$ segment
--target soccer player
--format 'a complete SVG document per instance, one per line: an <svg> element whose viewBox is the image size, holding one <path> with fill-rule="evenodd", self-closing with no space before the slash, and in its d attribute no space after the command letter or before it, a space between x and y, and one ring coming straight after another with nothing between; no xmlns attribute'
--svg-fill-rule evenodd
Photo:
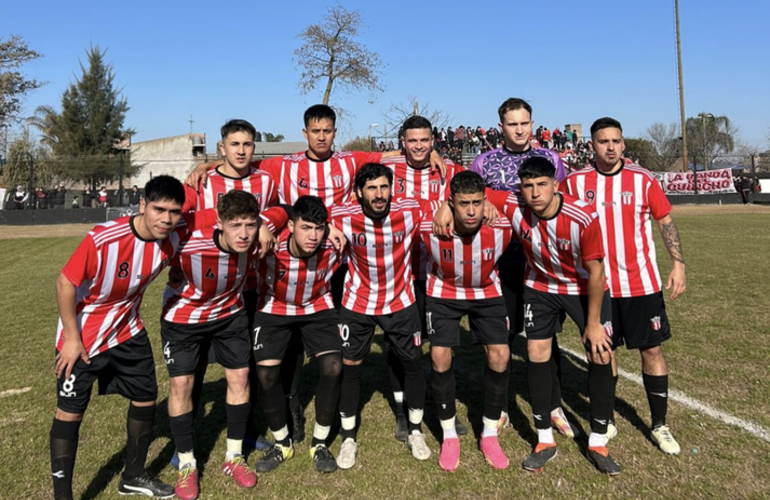
<svg viewBox="0 0 770 500"><path fill-rule="evenodd" d="M449 195L449 184L456 173L465 170L450 160L445 160L446 170L443 176L435 169L430 168L430 156L433 151L433 141L432 126L429 120L421 116L411 116L405 120L398 132L405 155L383 158L382 163L393 170L393 199L414 198L429 201L446 201ZM396 413L396 426L395 437L405 443L408 437L407 420L404 410L403 373L399 360L392 349L387 349L387 360ZM420 242L412 255L412 261L416 302L421 320L423 334L426 338L425 311L425 288L427 256L424 243ZM462 423L456 420L457 432L460 436L467 434L468 430Z"/></svg>
<svg viewBox="0 0 770 500"><path fill-rule="evenodd" d="M253 353L257 363L257 376L262 392L260 400L276 444L254 465L258 472L269 472L294 455L286 417L286 398L280 382L281 363L295 334L300 335L308 356L314 357L318 365L319 377L315 398L316 418L311 444L310 455L318 472L330 473L337 469L336 460L325 444L335 415L340 392L341 358L342 341L339 334L337 313L334 308L330 290L330 281L340 262L340 254L327 239L327 226L328 212L320 198L302 195L293 206L288 227L281 234L273 254L269 255L259 263L260 292L259 311L255 317L256 333Z"/></svg>
<svg viewBox="0 0 770 500"><path fill-rule="evenodd" d="M360 373L363 360L370 349L376 326L380 326L403 366L405 400L408 410L408 444L413 456L419 460L428 460L432 454L421 428L425 399L425 380L421 366L421 327L412 284L411 252L423 215L431 210L427 202L411 199L392 201L391 193L393 172L382 164L370 163L363 166L355 176L356 196L358 200L331 208L331 222L343 232L347 240L350 262L340 314L340 335L342 339L343 364L340 403L342 445L337 460L338 467L350 470L355 464L358 447L356 439L356 419L360 396Z"/></svg>
<svg viewBox="0 0 770 500"><path fill-rule="evenodd" d="M443 439L439 463L443 470L452 471L459 467L460 445L455 426L456 407L455 398L456 385L452 361L452 348L460 345L460 320L467 313L473 342L484 346L487 362L483 380L484 401L483 424L480 447L488 463L498 469L506 469L510 463L497 442L498 424L508 388L508 365L510 357L508 342L508 319L497 272L496 264L511 240L511 224L506 218L498 218L493 226L483 225L485 186L480 176L474 172L464 171L453 176L449 201L454 216L454 234L449 238L439 238L433 235L431 217L426 217L421 224L420 236L427 250L428 262L426 312L428 334L431 344L433 398L436 404L443 433Z"/></svg>
<svg viewBox="0 0 770 500"><path fill-rule="evenodd" d="M519 98L509 98L500 105L498 112L503 140L503 146L479 155L472 164L470 170L480 174L488 188L519 193L519 178L518 171L524 161L533 157L545 158L552 162L555 168L555 179L561 182L566 176L566 169L558 154L548 149L532 147L530 143L533 128L532 109L529 103ZM513 348L515 336L523 330L523 291L525 259L518 241L514 240L508 250L498 263L501 283L511 325L511 335L510 344ZM553 358L551 366L553 386L551 401L551 422L561 434L574 438L574 431L561 408L560 361L558 346L554 335ZM509 425L506 400L501 420L501 428Z"/></svg>
<svg viewBox="0 0 770 500"><path fill-rule="evenodd" d="M258 258L253 249L260 226L260 207L253 194L233 190L221 197L217 204L219 217L216 228L212 227L197 231L181 247L177 257L185 282L181 291L170 290L164 303L161 321L161 335L165 360L170 378L170 388L168 405L170 424L180 465L175 491L178 499L193 500L199 495L198 471L193 449L193 387L199 358L212 347L216 361L224 367L226 382L227 447L223 472L232 477L238 486L249 489L257 484L257 476L248 466L242 454L242 446L250 411L249 385L250 331L241 291ZM275 209L284 216L283 210Z"/></svg>
<svg viewBox="0 0 770 500"><path fill-rule="evenodd" d="M57 328L55 366L57 381L57 409L50 433L50 445L54 495L57 500L72 498L72 479L81 423L89 402L93 384L99 378L99 394L119 393L130 401L127 417L126 467L119 482L120 494L143 494L160 498L172 498L175 488L148 476L144 467L152 436L157 388L152 350L140 313L142 298L147 287L169 263L182 241L191 235L191 228L208 226L215 222L214 211L206 211L182 218L182 208L185 198L184 188L180 182L170 176L157 176L145 185L145 197L140 201L139 215L121 218L96 226L85 238L62 270L57 282L57 302L60 316Z"/></svg>
<svg viewBox="0 0 770 500"><path fill-rule="evenodd" d="M358 169L367 162L378 162L385 158L401 155L400 151L378 152L358 152L334 151L333 147L336 134L336 114L331 107L317 103L306 110L303 117L304 121L303 135L308 143L308 151L265 159L256 164L262 170L269 173L277 184L278 196L281 203L293 205L300 196L307 195L321 197L327 209L350 200L353 192L353 180ZM292 438L295 443L303 441L305 436L304 419L299 400L296 396L301 370L304 360L300 342L296 337L289 352L282 362L282 378L289 400L290 413L292 417ZM332 281L332 294L336 308L339 309L342 298L344 279L348 265L343 261ZM194 186L206 181L206 171L217 163L198 165L185 182ZM444 172L445 168L443 161L438 153L430 152L430 163Z"/></svg>
<svg viewBox="0 0 770 500"><path fill-rule="evenodd" d="M679 233L671 215L672 208L656 178L644 168L625 162L622 156L625 147L620 122L606 116L595 121L591 128L592 139L596 155L594 166L569 175L564 186L565 191L586 201L597 208L607 255L605 267L610 286L613 321L613 348L625 344L628 349L638 349L641 356L643 381L652 417L652 439L663 452L669 454L680 454L680 448L666 423L668 384L667 366L660 345L672 335L666 312L650 219L655 220L673 264L665 286L673 300L684 292L686 287L685 268ZM617 432L612 424L609 430L610 438Z"/></svg>

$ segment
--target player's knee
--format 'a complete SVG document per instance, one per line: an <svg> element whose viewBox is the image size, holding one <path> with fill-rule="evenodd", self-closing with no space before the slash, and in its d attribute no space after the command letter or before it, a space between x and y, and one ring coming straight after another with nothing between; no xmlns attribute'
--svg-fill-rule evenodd
<svg viewBox="0 0 770 500"><path fill-rule="evenodd" d="M59 408L56 409L55 417L57 420L69 422L79 422L83 420L84 413L73 413L65 411Z"/></svg>
<svg viewBox="0 0 770 500"><path fill-rule="evenodd" d="M225 373L228 385L232 390L242 391L246 391L248 387L248 368L242 368L240 369L225 369Z"/></svg>
<svg viewBox="0 0 770 500"><path fill-rule="evenodd" d="M319 370L319 375L327 377L336 377L340 376L342 363L340 352L330 352L320 355L317 359Z"/></svg>
<svg viewBox="0 0 770 500"><path fill-rule="evenodd" d="M541 340L527 340L527 352L529 360L536 363L543 363L549 361L551 356L551 347L552 339L545 339Z"/></svg>
<svg viewBox="0 0 770 500"><path fill-rule="evenodd" d="M601 352L597 353L591 352L587 352L589 363L597 365L610 365L612 357L609 352Z"/></svg>
<svg viewBox="0 0 770 500"><path fill-rule="evenodd" d="M257 378L262 389L267 390L272 388L279 382L281 369L280 365L274 366L257 365Z"/></svg>
<svg viewBox="0 0 770 500"><path fill-rule="evenodd" d="M443 373L447 371L451 367L452 361L452 352L451 348L444 347L432 346L431 351L431 357L433 368L433 370Z"/></svg>
<svg viewBox="0 0 770 500"><path fill-rule="evenodd" d="M662 348L659 344L658 346L656 346L640 349L640 353L642 357L645 362L659 362L663 360L663 353Z"/></svg>
<svg viewBox="0 0 770 500"><path fill-rule="evenodd" d="M353 360L345 358L343 358L343 364L347 366L360 366L363 362L363 360Z"/></svg>
<svg viewBox="0 0 770 500"><path fill-rule="evenodd" d="M489 345L487 349L487 365L493 370L497 372L506 371L510 354L510 351L507 345L502 344L500 345Z"/></svg>
<svg viewBox="0 0 770 500"><path fill-rule="evenodd" d="M184 375L180 376L170 377L170 390L173 395L178 396L183 396L191 394L193 388L194 382L194 375Z"/></svg>

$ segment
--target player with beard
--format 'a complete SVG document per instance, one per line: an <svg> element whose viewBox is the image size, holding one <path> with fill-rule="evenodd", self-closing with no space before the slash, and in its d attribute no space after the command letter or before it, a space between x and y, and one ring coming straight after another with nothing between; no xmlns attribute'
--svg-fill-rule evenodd
<svg viewBox="0 0 770 500"><path fill-rule="evenodd" d="M672 208L656 178L644 168L626 161L622 156L625 146L620 122L606 116L595 121L591 129L596 158L593 166L571 174L563 185L565 191L595 206L598 212L607 253L605 268L610 285L614 329L613 348L625 343L627 349L638 349L641 357L643 381L652 417L651 439L665 454L680 454L680 448L666 423L668 387L668 371L661 344L671 336L662 290L663 286L658 268L651 219L656 221L664 243L673 263L665 288L671 291L671 301L683 293L686 287L685 268L679 233L671 215ZM617 432L612 422L607 433L611 439ZM617 384L617 370L613 356L614 379Z"/></svg>
<svg viewBox="0 0 770 500"><path fill-rule="evenodd" d="M524 161L534 157L546 158L555 166L555 180L562 181L566 176L566 169L558 154L548 149L531 147L530 141L533 125L531 105L520 98L509 98L500 105L498 112L503 140L503 146L481 154L474 160L470 170L479 174L484 179L486 186L496 190L504 190L517 193L519 189L519 180L518 171ZM510 320L511 332L510 346L513 353L515 342L515 336L524 330L523 317L523 289L525 259L520 244L514 239L505 254L498 263L503 292ZM554 335L552 348L553 358L551 366L553 386L551 400L551 422L561 434L574 438L574 429L568 421L561 406L560 365L560 356L556 338ZM500 424L501 428L508 426L510 422L507 411L506 400Z"/></svg>
<svg viewBox="0 0 770 500"><path fill-rule="evenodd" d="M460 445L455 426L456 410L455 396L456 386L452 358L452 348L460 345L460 321L467 313L473 343L483 345L488 360L483 379L484 405L480 447L487 462L497 469L506 469L509 463L498 442L498 424L508 388L508 365L510 358L508 342L508 319L497 272L496 264L511 240L511 223L502 216L491 226L483 224L485 200L485 184L478 174L467 171L456 174L451 182L451 195L449 202L454 218L454 232L450 238L439 238L432 234L432 217L426 217L421 224L420 236L427 250L428 264L426 311L428 337L431 343L432 375L432 389L443 433L443 439L439 463L443 470L452 471L459 467Z"/></svg>
<svg viewBox="0 0 770 500"><path fill-rule="evenodd" d="M338 327L339 317L334 307L330 289L330 281L339 264L341 255L328 240L327 210L319 198L302 195L292 207L288 228L281 233L274 252L261 261L258 270L260 281L260 301L255 320L257 334L253 348L257 366L257 375L262 393L260 400L276 444L254 465L259 472L270 472L295 454L286 419L286 399L279 380L282 361L286 355L292 335L299 334L308 355L315 358L319 371L319 379L315 396L316 420L312 437L310 455L317 471L328 473L337 469L336 462L326 443L336 411L340 390L341 356L341 340Z"/></svg>
<svg viewBox="0 0 770 500"><path fill-rule="evenodd" d="M64 267L56 282L57 302L60 316L56 336L55 370L57 379L57 409L50 433L50 446L54 496L56 500L72 499L72 479L81 423L89 402L93 383L100 378L99 394L118 393L130 400L127 419L126 467L120 478L118 489L121 494L142 494L159 498L172 498L175 488L148 476L144 468L152 436L157 388L153 354L140 312L143 296L148 286L167 266L183 241L197 228L213 225L216 220L215 210L182 216L185 193L181 183L170 176L157 176L146 184L138 215L120 218L97 226L87 235Z"/></svg>
<svg viewBox="0 0 770 500"><path fill-rule="evenodd" d="M343 366L340 405L342 445L337 459L338 467L348 470L355 465L358 446L356 439L356 421L360 397L360 376L363 360L369 351L373 340L376 325L383 329L386 340L399 358L403 367L405 400L408 410L408 447L417 460L427 460L432 455L421 429L425 399L425 380L421 365L421 327L412 282L411 254L421 218L432 209L428 202L412 199L392 200L391 193L393 172L382 164L370 163L363 166L356 174L355 181L357 200L332 208L331 223L343 232L348 242L350 262L340 314L340 335L342 339Z"/></svg>

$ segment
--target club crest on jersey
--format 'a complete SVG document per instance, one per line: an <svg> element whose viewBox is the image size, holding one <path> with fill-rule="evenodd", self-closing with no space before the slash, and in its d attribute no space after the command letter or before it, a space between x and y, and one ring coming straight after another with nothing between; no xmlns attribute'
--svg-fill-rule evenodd
<svg viewBox="0 0 770 500"><path fill-rule="evenodd" d="M397 231L393 233L393 238L395 243L400 243L403 241L404 237L404 231Z"/></svg>
<svg viewBox="0 0 770 500"><path fill-rule="evenodd" d="M484 248L486 249L482 249L482 254L484 262L485 261L490 261L493 259L494 255L494 248Z"/></svg>
<svg viewBox="0 0 770 500"><path fill-rule="evenodd" d="M432 193L436 193L440 190L439 189L440 184L438 180L430 180L429 185L430 183L430 190Z"/></svg>
<svg viewBox="0 0 770 500"><path fill-rule="evenodd" d="M569 251L571 246L571 244L570 240L561 238L558 238L557 241L558 248L563 251Z"/></svg>
<svg viewBox="0 0 770 500"><path fill-rule="evenodd" d="M327 273L327 269L323 268L325 269L320 269L316 272L316 276L321 279L323 280L325 277Z"/></svg>
<svg viewBox="0 0 770 500"><path fill-rule="evenodd" d="M260 193L255 193L253 194L257 202L261 207L262 194Z"/></svg>
<svg viewBox="0 0 770 500"><path fill-rule="evenodd" d="M661 318L660 316L657 316L650 318L651 326L652 324L652 329L655 331L659 331L661 328Z"/></svg>
<svg viewBox="0 0 770 500"><path fill-rule="evenodd" d="M333 184L335 188L339 188L343 187L343 177L340 175L334 175L332 178Z"/></svg>
<svg viewBox="0 0 770 500"><path fill-rule="evenodd" d="M634 196L632 192L623 191L622 193L621 191L621 196L622 204L627 206L633 204Z"/></svg>

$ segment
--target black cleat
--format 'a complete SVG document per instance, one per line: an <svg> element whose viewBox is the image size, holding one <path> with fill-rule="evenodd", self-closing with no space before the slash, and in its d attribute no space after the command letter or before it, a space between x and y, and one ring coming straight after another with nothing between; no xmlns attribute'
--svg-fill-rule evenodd
<svg viewBox="0 0 770 500"><path fill-rule="evenodd" d="M395 435L396 439L402 442L407 442L408 436L408 424L406 416L403 414L398 414L396 417L396 426Z"/></svg>
<svg viewBox="0 0 770 500"><path fill-rule="evenodd" d="M287 447L277 443L259 459L256 462L254 466L255 471L262 473L270 472L275 469L285 461L293 457L294 455L294 449L291 442Z"/></svg>
<svg viewBox="0 0 770 500"><path fill-rule="evenodd" d="M607 474L610 476L615 476L621 474L621 466L610 456L606 447L602 447L600 448L589 448L587 452L587 456L589 460L599 471Z"/></svg>
<svg viewBox="0 0 770 500"><path fill-rule="evenodd" d="M328 448L324 444L320 444L310 449L311 455L317 471L323 473L330 473L337 470L337 466L336 459Z"/></svg>
<svg viewBox="0 0 770 500"><path fill-rule="evenodd" d="M458 436L463 436L468 434L468 428L458 420L456 420L455 423L455 429Z"/></svg>
<svg viewBox="0 0 770 500"><path fill-rule="evenodd" d="M557 455L557 448L555 444L548 444L538 443L538 444L533 451L522 463L523 470L524 469L531 472L537 472L542 471L545 465Z"/></svg>
<svg viewBox="0 0 770 500"><path fill-rule="evenodd" d="M155 498L172 498L175 493L175 487L164 483L156 478L152 478L146 474L127 480L121 477L118 490L120 495L143 495Z"/></svg>

